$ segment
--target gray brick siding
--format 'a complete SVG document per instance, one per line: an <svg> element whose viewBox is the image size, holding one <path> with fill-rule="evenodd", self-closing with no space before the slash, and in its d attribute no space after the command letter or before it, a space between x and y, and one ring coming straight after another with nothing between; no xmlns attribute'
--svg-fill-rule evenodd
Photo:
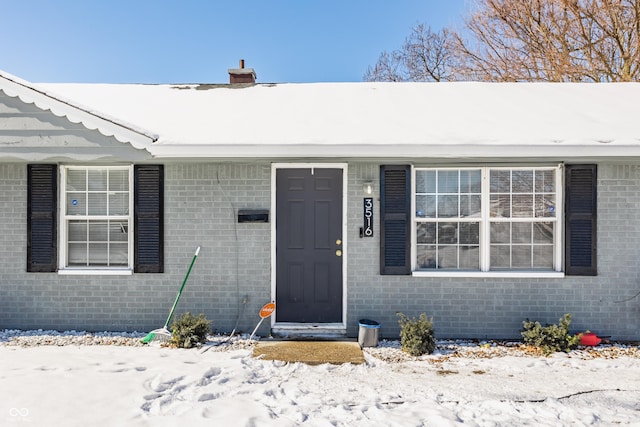
<svg viewBox="0 0 640 427"><path fill-rule="evenodd" d="M237 323L240 331L251 332L258 321L258 309L271 299L271 223L237 223L237 210L243 208L271 208L271 165L267 161L252 163L190 163L165 165L165 273L124 276L71 276L52 273L26 273L26 164L0 164L0 328L149 331L163 324L197 246L202 248L176 312L203 313L213 321L212 328L229 333ZM528 318L555 324L564 313L572 313L575 331L589 329L616 339L640 340L640 296L631 298L640 291L638 238L640 234L638 211L640 204L640 165L606 163L598 166L598 276L555 279L433 278L379 275L379 163L351 162L348 167L347 224L347 323L349 336L357 336L359 318L369 318L380 322L382 337L397 338L399 330L395 313L401 311L412 317L424 312L432 319L438 337L497 338L518 338L523 319ZM374 238L361 238L363 192L362 185L366 181L374 181L375 221ZM264 335L270 331L265 321L259 332Z"/></svg>

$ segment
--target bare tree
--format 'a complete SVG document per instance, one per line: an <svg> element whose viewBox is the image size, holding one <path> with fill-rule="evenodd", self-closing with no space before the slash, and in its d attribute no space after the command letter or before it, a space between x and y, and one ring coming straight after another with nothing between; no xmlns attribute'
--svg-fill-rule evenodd
<svg viewBox="0 0 640 427"><path fill-rule="evenodd" d="M467 17L463 34L449 29L434 34L423 26L415 26L402 48L385 57L381 55L379 63L394 67L396 80L431 81L458 80L504 81L540 81L595 82L640 81L640 0L476 0L476 4ZM368 70L364 80L381 80L377 74ZM436 36L437 44L426 36Z"/></svg>
<svg viewBox="0 0 640 427"><path fill-rule="evenodd" d="M390 53L383 52L374 66L367 69L364 79L368 81L445 81L454 79L454 58L452 50L454 40L452 32L447 29L435 33L428 27L423 24L419 24L414 27L401 48Z"/></svg>

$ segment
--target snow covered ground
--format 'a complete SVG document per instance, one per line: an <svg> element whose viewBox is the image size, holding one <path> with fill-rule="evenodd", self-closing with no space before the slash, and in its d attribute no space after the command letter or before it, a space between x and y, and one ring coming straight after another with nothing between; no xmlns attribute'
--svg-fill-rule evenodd
<svg viewBox="0 0 640 427"><path fill-rule="evenodd" d="M0 426L173 426L177 425L262 426L430 426L477 425L481 426L640 425L640 351L634 346L602 346L544 357L536 355L517 344L456 342L441 341L435 354L416 358L409 357L400 351L398 342L382 341L377 348L365 349L366 365L309 365L258 360L252 357L252 344L245 339L235 339L204 352L198 349L183 350L137 345L140 335L67 333L0 331ZM215 341L223 341L226 337L211 337Z"/></svg>

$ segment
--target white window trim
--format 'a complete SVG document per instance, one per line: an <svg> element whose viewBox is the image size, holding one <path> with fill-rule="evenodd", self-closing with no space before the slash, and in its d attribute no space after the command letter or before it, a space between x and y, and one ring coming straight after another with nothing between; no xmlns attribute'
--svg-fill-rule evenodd
<svg viewBox="0 0 640 427"><path fill-rule="evenodd" d="M563 262L564 246L564 184L563 173L564 169L562 164L533 165L523 164L515 164L511 165L482 165L448 166L444 167L433 165L420 167L412 166L411 177L411 265L413 277L447 277L490 278L561 278L565 277ZM484 171L492 169L516 169L523 168L535 170L555 168L556 188L556 238L554 242L554 271L524 270L502 271L489 271L490 255L489 226L491 221L487 220L489 213L489 182ZM417 221L416 214L416 171L426 169L443 169L459 170L482 169L483 173L482 192L482 211L480 227L480 270L469 271L443 270L428 271L424 270L417 270L417 238L416 225Z"/></svg>
<svg viewBox="0 0 640 427"><path fill-rule="evenodd" d="M58 240L59 249L58 270L58 275L132 275L133 271L134 230L133 213L134 202L133 185L134 174L133 165L92 165L90 166L78 164L79 165L63 165L59 168L60 180L58 217L59 217ZM128 169L129 183L129 203L128 226L128 243L127 241L128 255L127 266L109 267L90 267L67 266L68 252L66 206L66 184L67 170L75 168L88 169Z"/></svg>

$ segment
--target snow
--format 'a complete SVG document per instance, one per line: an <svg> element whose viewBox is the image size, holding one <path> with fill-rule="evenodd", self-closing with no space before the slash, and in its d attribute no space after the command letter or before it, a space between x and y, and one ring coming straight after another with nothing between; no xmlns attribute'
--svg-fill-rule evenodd
<svg viewBox="0 0 640 427"><path fill-rule="evenodd" d="M0 381L0 425L77 426L168 426L179 425L268 426L377 426L532 425L541 426L576 425L640 425L640 355L636 346L600 346L595 350L582 350L545 357L531 354L503 344L487 343L441 342L433 355L411 358L400 352L397 342L382 341L377 348L365 348L366 365L309 365L255 359L248 340L233 340L204 352L199 349L182 350L150 346L136 347L121 345L46 345L22 347L9 341L24 335L15 332L0 334ZM29 339L42 339L46 332L39 331ZM74 339L87 335L76 333Z"/></svg>
<svg viewBox="0 0 640 427"><path fill-rule="evenodd" d="M640 155L640 127L637 120L636 101L640 96L640 84L485 83L471 82L443 83L364 83L345 83L260 84L246 87L220 85L63 84L38 84L38 88L53 96L71 100L98 114L115 119L159 137L148 149L155 156L194 157L339 157L343 156L398 157L544 157L604 155L609 156ZM588 147L590 151L576 151L577 147Z"/></svg>

